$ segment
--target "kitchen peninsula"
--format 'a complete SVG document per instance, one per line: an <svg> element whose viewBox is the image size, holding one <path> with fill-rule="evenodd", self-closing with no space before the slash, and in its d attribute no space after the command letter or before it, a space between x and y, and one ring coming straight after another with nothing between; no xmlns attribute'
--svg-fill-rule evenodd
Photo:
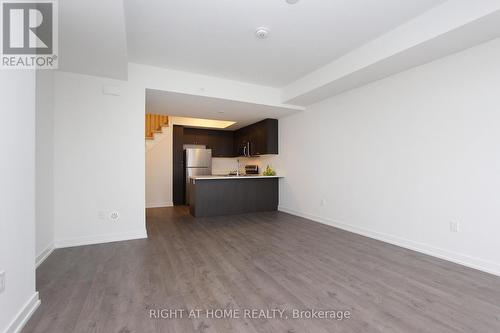
<svg viewBox="0 0 500 333"><path fill-rule="evenodd" d="M189 183L191 196L190 197L190 213L196 217L204 217L267 211L274 211L278 209L279 191L279 176L242 175L244 176L195 176L191 177Z"/></svg>

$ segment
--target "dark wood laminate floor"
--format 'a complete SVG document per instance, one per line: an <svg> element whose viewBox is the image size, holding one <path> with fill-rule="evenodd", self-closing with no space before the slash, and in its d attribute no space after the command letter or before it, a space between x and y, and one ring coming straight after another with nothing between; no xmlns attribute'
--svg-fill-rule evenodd
<svg viewBox="0 0 500 333"><path fill-rule="evenodd" d="M287 214L274 212L216 218L194 219L182 208L148 209L147 224L149 239L78 247L57 250L37 269L37 286L43 303L22 332L30 332L240 332L500 332L500 278ZM241 309L261 308L300 309L334 309L352 311L350 320L241 319L149 319L149 309L214 309L223 307Z"/></svg>

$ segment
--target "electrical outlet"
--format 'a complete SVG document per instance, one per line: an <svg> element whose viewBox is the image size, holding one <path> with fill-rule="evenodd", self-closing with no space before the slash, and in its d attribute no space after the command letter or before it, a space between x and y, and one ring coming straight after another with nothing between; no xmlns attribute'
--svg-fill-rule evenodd
<svg viewBox="0 0 500 333"><path fill-rule="evenodd" d="M98 215L99 220L105 220L106 216L106 212L104 211L100 211L99 210Z"/></svg>
<svg viewBox="0 0 500 333"><path fill-rule="evenodd" d="M455 221L450 221L450 230L451 232L455 232L455 233L459 232L460 229L459 222Z"/></svg>
<svg viewBox="0 0 500 333"><path fill-rule="evenodd" d="M113 211L109 213L108 217L109 221L114 222L118 222L118 221L120 217L119 212L115 211Z"/></svg>
<svg viewBox="0 0 500 333"><path fill-rule="evenodd" d="M325 199L321 199L320 204L321 206L325 206L326 202Z"/></svg>
<svg viewBox="0 0 500 333"><path fill-rule="evenodd" d="M5 289L5 271L0 271L0 293L3 293Z"/></svg>

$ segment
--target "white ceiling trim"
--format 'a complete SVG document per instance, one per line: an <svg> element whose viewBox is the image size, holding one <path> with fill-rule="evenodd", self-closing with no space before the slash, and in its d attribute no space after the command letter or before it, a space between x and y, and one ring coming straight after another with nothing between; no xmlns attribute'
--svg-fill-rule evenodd
<svg viewBox="0 0 500 333"><path fill-rule="evenodd" d="M295 81L283 88L283 102L303 106L309 105L339 93L433 60L500 36L500 21L498 17L500 6L500 1L489 0L485 1L453 0L445 3L429 11L401 26L323 67Z"/></svg>
<svg viewBox="0 0 500 333"><path fill-rule="evenodd" d="M285 109L304 110L304 107L285 104L281 103L282 96L281 89L226 79L216 77L162 68L138 64L129 63L128 70L129 81L137 85L147 89L206 97L210 97L222 99L256 104Z"/></svg>
<svg viewBox="0 0 500 333"><path fill-rule="evenodd" d="M225 130L234 130L267 118L280 118L300 111L295 108L291 108L253 103L203 96L187 94L175 92L150 89L146 89L146 113L159 114L164 114L176 117L196 118L223 121L230 121L235 122Z"/></svg>

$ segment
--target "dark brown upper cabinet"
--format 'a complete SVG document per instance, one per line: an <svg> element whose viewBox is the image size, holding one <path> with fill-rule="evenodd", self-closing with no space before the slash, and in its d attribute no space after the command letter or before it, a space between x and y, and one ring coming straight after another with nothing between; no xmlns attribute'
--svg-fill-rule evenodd
<svg viewBox="0 0 500 333"><path fill-rule="evenodd" d="M242 128L236 131L234 135L235 141L235 155L242 155L240 148L246 145L250 147L250 155L255 156L269 154L278 154L278 119L266 119L256 123Z"/></svg>
<svg viewBox="0 0 500 333"><path fill-rule="evenodd" d="M208 140L207 148L212 149L212 156L217 157L233 157L235 156L233 148L234 144L234 131L214 131L209 141Z"/></svg>
<svg viewBox="0 0 500 333"><path fill-rule="evenodd" d="M211 130L192 128L184 128L184 144L188 144L205 145L207 149L212 149L212 157L235 157L233 148L234 144L234 131Z"/></svg>
<svg viewBox="0 0 500 333"><path fill-rule="evenodd" d="M207 149L212 149L212 157L231 157L247 155L256 156L270 154L278 154L278 119L265 119L261 121L247 126L235 131L216 130L195 128L184 128L183 133L183 144L205 145ZM242 149L243 145L247 147L244 155Z"/></svg>

